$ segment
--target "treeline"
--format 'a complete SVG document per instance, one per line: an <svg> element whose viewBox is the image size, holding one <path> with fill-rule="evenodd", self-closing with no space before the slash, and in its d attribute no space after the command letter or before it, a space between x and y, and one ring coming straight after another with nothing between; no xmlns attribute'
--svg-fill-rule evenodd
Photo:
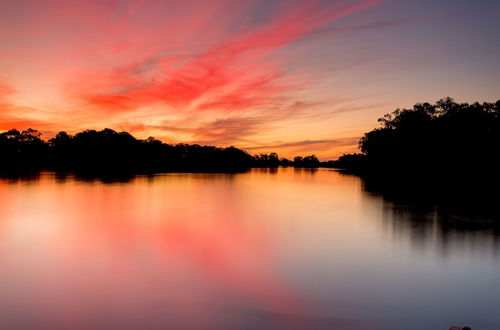
<svg viewBox="0 0 500 330"><path fill-rule="evenodd" d="M277 153L271 153L269 154L261 154L253 156L253 167L269 167L290 166L294 167L315 168L325 165L328 162L320 162L318 158L314 155L307 156L305 157L297 156L290 160L286 158L282 158L280 159Z"/></svg>
<svg viewBox="0 0 500 330"><path fill-rule="evenodd" d="M363 173L414 175L422 174L435 177L444 176L453 176L459 180L464 177L472 177L476 175L498 175L500 167L500 101L493 103L457 103L451 98L440 99L436 104L419 103L410 109L399 109L380 118L381 127L366 133L359 141L360 154L345 154L332 164L333 166Z"/></svg>
<svg viewBox="0 0 500 330"><path fill-rule="evenodd" d="M148 172L175 171L221 171L228 172L245 170L252 167L275 167L279 166L316 167L320 166L320 162L315 156L301 157L295 157L293 161L285 159L280 159L276 153L264 154L253 156L244 151L234 147L222 148L207 146L183 144L166 144L152 137L144 140L137 139L127 132L119 132L109 129L104 129L100 131L88 130L72 135L62 131L53 138L45 142L41 137L41 133L33 129L19 131L14 129L0 134L0 170L7 171L32 171L44 169L57 171L82 172L129 173Z"/></svg>

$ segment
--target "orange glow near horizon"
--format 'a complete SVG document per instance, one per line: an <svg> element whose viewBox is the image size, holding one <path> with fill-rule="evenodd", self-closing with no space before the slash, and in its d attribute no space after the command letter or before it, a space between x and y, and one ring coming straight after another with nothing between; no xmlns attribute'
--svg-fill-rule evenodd
<svg viewBox="0 0 500 330"><path fill-rule="evenodd" d="M122 1L46 0L28 0L21 3L0 0L0 130L35 128L49 138L62 130L72 133L86 129L108 128L128 131L138 138L153 136L167 143L192 143L239 147L251 153L277 152L282 156L317 154L321 159L332 159L343 153L356 151L359 136L376 125L377 118L399 106L410 106L417 101L434 101L443 96L479 97L492 98L495 84L478 92L461 84L450 75L448 88L435 88L439 81L412 86L404 81L421 81L415 58L402 53L388 63L384 43L388 40L406 40L406 34L391 36L398 29L411 29L412 25L385 13L395 3L378 0L310 0L306 1L220 0L200 1L126 0ZM446 66L445 72L457 70ZM428 65L425 58L420 65Z"/></svg>

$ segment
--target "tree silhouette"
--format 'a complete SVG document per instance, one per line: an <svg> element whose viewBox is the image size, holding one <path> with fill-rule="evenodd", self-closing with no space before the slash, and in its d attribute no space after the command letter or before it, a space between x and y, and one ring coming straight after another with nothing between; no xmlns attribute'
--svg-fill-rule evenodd
<svg viewBox="0 0 500 330"><path fill-rule="evenodd" d="M41 133L32 129L28 129L22 132L14 129L0 134L0 155L4 161L0 165L0 170L36 170L45 169L66 172L92 173L97 172L124 174L147 172L174 171L240 171L253 167L277 167L281 165L288 166L317 167L321 164L315 156L299 157L300 161L296 162L291 162L285 159L280 160L278 154L274 153L252 156L244 151L234 147L222 148L206 146L183 144L166 144L152 137L143 140L137 139L127 132L117 132L107 128L100 131L92 130L86 130L78 133L73 136L63 131L59 132L55 137L46 142L41 139Z"/></svg>
<svg viewBox="0 0 500 330"><path fill-rule="evenodd" d="M500 101L493 103L457 103L450 97L439 100L435 105L427 103L418 103L411 109L398 109L391 113L385 115L378 120L382 126L366 133L359 141L359 147L362 153L341 156L335 166L351 169L370 171L396 172L401 173L410 170L415 173L435 174L433 175L456 173L466 170L476 170L489 173L497 172L500 164L498 154L500 147Z"/></svg>
<svg viewBox="0 0 500 330"><path fill-rule="evenodd" d="M1 134L0 135L0 152L2 156L2 161L0 164L0 168L15 168L25 168L27 169L39 167L42 163L47 150L47 145L41 138L41 133L32 129L28 129L21 132L15 129L13 129Z"/></svg>

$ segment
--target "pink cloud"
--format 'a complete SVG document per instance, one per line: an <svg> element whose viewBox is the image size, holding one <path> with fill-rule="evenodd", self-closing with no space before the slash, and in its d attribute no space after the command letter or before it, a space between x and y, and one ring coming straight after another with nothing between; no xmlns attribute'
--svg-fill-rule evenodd
<svg viewBox="0 0 500 330"><path fill-rule="evenodd" d="M80 0L74 1L52 0L32 0L14 4L0 3L0 10L7 18L0 23L0 37L6 40L2 61L14 64L15 82L22 87L14 103L10 96L0 97L0 129L29 126L46 131L64 130L72 132L82 129L107 127L135 132L141 137L155 135L150 131L171 133L174 141L181 136L195 143L225 145L238 144L257 145L256 136L279 125L284 120L319 120L332 113L332 109L318 110L320 104L324 108L334 103L333 110L345 101L346 96L324 98L309 94L305 97L299 96L317 83L321 74L306 65L293 65L299 55L294 47L303 47L297 42L315 34L316 39L325 30L336 29L330 24L377 4L380 0L347 0L329 1L319 0L272 2L262 0L162 1L158 0L122 1ZM51 116L43 115L45 105L35 99L45 92L59 93L57 102L46 104ZM13 92L0 86L0 95ZM339 33L353 29L338 27ZM59 92L47 86L61 87Z"/></svg>
<svg viewBox="0 0 500 330"><path fill-rule="evenodd" d="M174 107L180 111L201 110L233 111L279 103L282 95L286 92L300 89L305 86L283 82L287 79L280 67L288 58L271 58L272 53L290 45L323 25L371 6L379 2L375 0L341 1L326 6L321 6L321 1L310 1L297 5L280 8L274 16L259 26L246 26L238 28L235 32L214 43L205 50L198 50L187 47L183 52L196 54L182 57L168 56L153 61L149 60L93 74L86 74L78 79L78 83L72 83L72 91L87 104L112 111L130 111L144 105L159 103ZM171 34L187 30L189 35L190 25L204 27L212 13L200 14L200 10L195 10L195 16L182 26L175 26L165 37L166 41L172 39ZM194 24L192 20L198 20L204 23ZM81 79L89 82L80 85Z"/></svg>

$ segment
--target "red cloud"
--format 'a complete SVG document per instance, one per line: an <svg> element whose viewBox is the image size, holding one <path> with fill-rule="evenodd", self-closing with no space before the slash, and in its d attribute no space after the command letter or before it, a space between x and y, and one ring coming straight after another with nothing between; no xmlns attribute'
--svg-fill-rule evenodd
<svg viewBox="0 0 500 330"><path fill-rule="evenodd" d="M13 93L12 88L0 86L0 129L32 127L46 131L65 130L71 132L87 128L109 128L130 130L144 137L161 131L172 132L173 140L224 145L239 144L258 145L259 134L266 130L267 140L272 139L270 131L288 119L309 121L321 119L345 100L329 96L336 104L327 109L324 97L311 93L304 97L295 92L303 91L317 81L317 74L311 66L299 67L296 63L299 48L312 45L296 42L312 35L323 35L335 28L330 23L377 4L380 0L293 0L287 1L244 0L164 1L156 0L122 1L80 0L70 1L56 0L33 1L10 4L0 3L0 10L17 19L0 22L0 37L6 40L5 62L17 63L22 77L15 76L24 94L15 98L39 109L25 107L7 102L7 94ZM52 103L47 103L48 115L42 114L45 104L35 99L44 92L37 89L62 85L62 95ZM38 70L24 69L25 62ZM336 31L347 31L353 28L338 27Z"/></svg>
<svg viewBox="0 0 500 330"><path fill-rule="evenodd" d="M376 4L379 0L367 0L363 1L341 1L325 6L321 6L321 1L311 1L293 6L281 8L275 15L259 26L239 28L235 32L195 55L182 57L172 56L154 60L149 60L108 72L99 73L82 78L90 82L81 86L79 80L76 92L85 103L112 111L129 111L148 104L162 103L184 111L189 110L214 110L221 111L242 110L251 107L260 107L278 103L281 95L285 92L303 87L282 82L286 80L280 67L287 58L271 59L272 53L289 45L327 23ZM202 29L212 13L204 14L195 9L194 17L203 23L195 22L191 19L183 25L174 27L173 32L165 32L165 40L173 39L170 33L181 33L185 30L190 34L192 24ZM185 40L187 48L183 51L188 53L197 51L189 48L189 42Z"/></svg>

